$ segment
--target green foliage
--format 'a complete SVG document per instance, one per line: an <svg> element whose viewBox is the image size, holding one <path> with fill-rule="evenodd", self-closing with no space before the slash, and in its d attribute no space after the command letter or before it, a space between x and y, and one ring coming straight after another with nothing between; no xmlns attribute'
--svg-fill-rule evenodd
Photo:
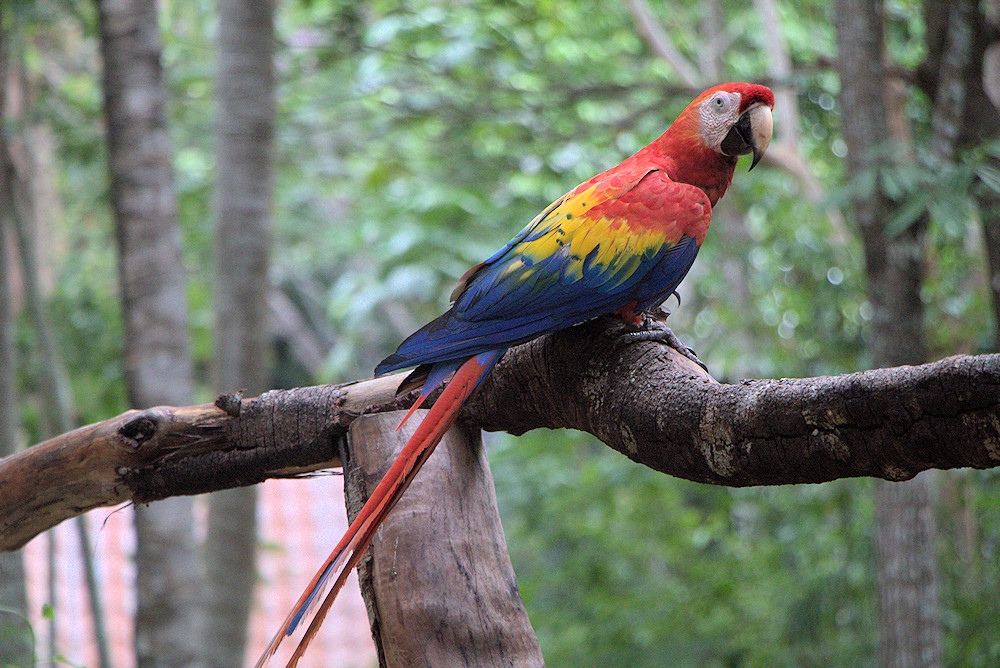
<svg viewBox="0 0 1000 668"><path fill-rule="evenodd" d="M489 255L547 204L580 181L616 163L661 133L692 95L643 40L625 3L559 0L483 2L301 0L279 5L273 278L331 351L315 382L364 376L405 335L446 307L451 284L470 265ZM641 468L582 435L560 431L498 439L492 457L508 540L521 588L550 665L854 666L872 664L877 642L871 544L874 530L867 482L731 491L669 479ZM766 163L748 175L743 167L714 215L713 227L670 319L675 330L723 378L833 374L865 368L863 337L869 317L860 248L841 205L862 189L879 187L902 205L890 228L898 230L930 211L928 277L924 293L933 345L940 354L985 350L992 333L970 188L1000 188L989 145L939 169L896 168L866 175L843 175L844 142L839 135L838 80L825 63L836 51L829 4L812 1L777 6L792 59L800 115L799 152L825 194L811 199L793 174ZM55 133L62 215L52 305L84 422L100 420L123 409L120 331L92 6L87 3L19 3L27 24L26 57L38 82L36 113ZM161 12L175 167L196 362L203 369L212 352L212 40L213 2L163 2ZM946 533L941 549L949 664L995 665L1000 654L997 601L1000 491L994 474L969 474L944 518L967 516L968 533ZM767 66L752 4L724 0L716 18L705 18L702 2L653 5L679 51L692 62L717 69L719 79L762 79ZM917 3L889 2L887 40L893 60L909 68L923 57L923 28ZM919 144L930 126L926 102L914 91L907 109ZM23 357L30 360L31 330L22 328ZM720 34L728 43L717 60L710 53Z"/></svg>
<svg viewBox="0 0 1000 668"><path fill-rule="evenodd" d="M333 286L328 310L350 341L357 325L370 343L379 311L407 302L415 325L444 309L450 284L471 264L488 255L548 203L581 180L616 163L660 133L692 94L672 86L669 72L637 34L631 14L610 2L601 9L558 2L442 6L410 1L401 6L373 4L364 20L340 3L311 3L288 14L284 26L293 65L283 106L294 126L280 158L296 182L278 194L295 200L277 210L297 213L287 229L291 245L307 244L313 258L325 257ZM856 367L862 321L856 249L834 228L819 203L803 202L784 173L748 178L741 174L718 214L717 233L710 236L694 273L682 288L684 304L674 318L694 347L724 376L833 372ZM829 163L833 90L827 74L805 84L810 93L801 103L812 126L806 153ZM723 57L724 78L752 78L762 72L762 58L741 35ZM799 27L811 30L812 40L801 34L803 60L818 58L833 39L821 10L801 6ZM698 27L698 5L677 7L681 20L673 37L695 62L703 28ZM733 276L717 269L733 266L742 300L731 300ZM747 20L744 8L730 7L733 24ZM383 333L389 346L411 328ZM326 35L350 35L347 45ZM336 360L356 358L340 350ZM836 172L821 162L818 171Z"/></svg>
<svg viewBox="0 0 1000 668"><path fill-rule="evenodd" d="M886 221L885 235L894 237L915 225L925 226L929 273L921 291L928 322L929 342L938 356L960 352L977 353L991 352L994 325L989 315L989 295L981 278L985 269L981 244L981 222L975 195L978 189L1000 192L1000 172L995 165L1000 157L1000 143L993 141L961 153L954 161L943 161L929 146L912 164L891 162L898 149L891 146L881 147L890 164L873 167L858 174L836 192L835 200L844 203L855 197L877 191L896 204L892 216Z"/></svg>
<svg viewBox="0 0 1000 668"><path fill-rule="evenodd" d="M939 522L942 544L940 566L943 580L946 661L948 665L993 666L1000 660L1000 639L995 630L995 621L1000 615L1000 601L996 594L1000 587L1000 573L994 566L1000 556L1000 534L996 530L1000 521L1000 476L994 471L957 472L943 487L941 517Z"/></svg>
<svg viewBox="0 0 1000 668"><path fill-rule="evenodd" d="M870 509L866 483L843 481L831 485L730 490L669 479L632 463L582 435L552 432L526 443L504 438L492 457L495 477L505 483L498 488L512 560L550 665L848 665L874 653L874 605L869 552Z"/></svg>

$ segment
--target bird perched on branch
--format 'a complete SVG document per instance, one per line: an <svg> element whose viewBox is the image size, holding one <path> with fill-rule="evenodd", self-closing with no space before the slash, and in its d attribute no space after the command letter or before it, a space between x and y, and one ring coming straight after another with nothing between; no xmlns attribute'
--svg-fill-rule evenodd
<svg viewBox="0 0 1000 668"><path fill-rule="evenodd" d="M452 308L407 338L394 353L376 366L376 376L415 366L398 391L421 390L405 421L432 391L447 381L445 388L296 605L258 663L261 667L313 609L317 611L288 665L293 667L318 629L329 606L384 519L453 422L462 406L510 346L613 312L640 329L643 325L642 313L658 306L673 293L690 268L709 227L712 208L730 185L739 156L752 154L751 170L760 161L772 135L773 92L762 85L727 83L708 89L687 106L664 134L617 166L591 178L551 204L493 256L468 270L454 290ZM677 339L665 329L666 340L677 347ZM325 588L333 587L316 610Z"/></svg>

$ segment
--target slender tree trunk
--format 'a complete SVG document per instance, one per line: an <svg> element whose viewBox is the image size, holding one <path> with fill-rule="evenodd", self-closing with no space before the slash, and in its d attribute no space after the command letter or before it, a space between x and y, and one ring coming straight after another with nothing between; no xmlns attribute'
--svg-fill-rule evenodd
<svg viewBox="0 0 1000 668"><path fill-rule="evenodd" d="M8 195L14 190L9 180L14 176L8 168L6 138L0 136L0 457L12 454L16 448L20 412L16 387L17 365L15 338L16 311L14 306L9 253L13 239L8 234L14 224L11 215L12 203ZM22 555L20 551L0 553L0 665L30 665L33 656L27 614L27 606ZM0 121L6 119L5 95L8 70L6 65L9 45L3 5L0 5Z"/></svg>
<svg viewBox="0 0 1000 668"><path fill-rule="evenodd" d="M994 323L994 336L992 344L993 351L1000 351L1000 195L991 189L981 186L976 193L980 213L988 275L987 286L990 292ZM992 160L995 168L1000 169L1000 160Z"/></svg>
<svg viewBox="0 0 1000 668"><path fill-rule="evenodd" d="M835 11L840 57L841 94L844 139L848 147L848 174L858 187L853 202L854 214L862 236L868 280L868 299L872 315L869 343L874 366L917 364L927 356L922 324L923 310L919 292L922 279L924 220L890 237L886 230L894 205L880 189L876 170L888 164L885 142L895 129L897 139L902 128L890 122L883 44L882 5L878 0L837 0ZM934 550L936 531L928 476L923 475L905 484L875 481L877 574L882 624L881 663L885 666L942 666L942 648L936 562ZM872 183L868 191L859 191L862 183Z"/></svg>
<svg viewBox="0 0 1000 668"><path fill-rule="evenodd" d="M192 373L180 233L177 217L171 147L165 119L165 89L160 55L162 48L154 0L99 0L98 9L104 72L104 95L111 188L119 255L119 276L125 332L125 373L130 402L136 409L164 404L181 405L190 401ZM197 663L191 609L198 572L194 555L192 498L177 497L149 505L137 505L135 511L138 608L135 633L137 665L142 666L189 666Z"/></svg>
<svg viewBox="0 0 1000 668"><path fill-rule="evenodd" d="M34 186L40 172L37 160L39 129L29 122L30 91L24 72L24 52L22 48L17 53L19 61L9 79L5 77L3 85L14 82L14 89L18 90L18 106L15 110L5 96L4 127L14 126L17 130L8 134L2 141L5 191L3 195L21 261L20 270L26 305L33 325L41 363L40 384L44 410L40 431L44 435L53 435L71 429L75 424L73 401L68 374L61 357L55 335L45 308L38 251L38 237L51 228L50 221L39 216ZM99 664L102 668L110 664L104 629L104 619L89 547L87 528L83 517L77 517L74 522L80 542L80 554L94 626ZM49 599L54 611L57 592L54 580L55 567L52 540L48 542L49 572ZM52 661L56 655L58 620L54 614L48 621L48 655ZM5 69L11 69L7 59Z"/></svg>
<svg viewBox="0 0 1000 668"><path fill-rule="evenodd" d="M993 351L1000 351L1000 193L980 183L975 192L978 202L983 229L984 247L987 259L988 277L987 285L990 292L994 318L994 330ZM983 57L975 61L973 73L979 72L978 82L984 84L984 97L988 103L977 108L992 121L992 126L980 134L985 136L996 135L1000 130L1000 104L1000 49L995 46L989 54L988 62ZM994 155L989 162L993 168L1000 170L1000 157ZM994 21L1000 20L1000 3L994 2ZM986 21L976 20L976 24L980 31L985 31Z"/></svg>
<svg viewBox="0 0 1000 668"><path fill-rule="evenodd" d="M217 258L216 275L216 309L215 386L221 393L244 390L255 395L267 388L268 334L266 324L270 236L268 219L271 205L271 160L274 108L273 24L274 6L271 0L219 0L218 56L215 77L217 104L215 123L218 173L215 200ZM256 526L254 489L246 488L217 493L211 497L207 549L208 598L204 617L203 642L210 666L242 665L243 660L247 618L253 594Z"/></svg>
<svg viewBox="0 0 1000 668"><path fill-rule="evenodd" d="M9 222L7 198L0 195L0 458L14 453L16 448L19 414L16 385L16 352L14 337L15 312L10 289L7 234ZM24 567L21 551L0 553L0 665L30 665L32 650L29 640L30 629L27 622L27 603L24 578ZM0 181L6 180L8 173L4 160L0 157ZM1 183L0 188L7 192L6 183ZM0 151L5 152L5 147L0 147Z"/></svg>

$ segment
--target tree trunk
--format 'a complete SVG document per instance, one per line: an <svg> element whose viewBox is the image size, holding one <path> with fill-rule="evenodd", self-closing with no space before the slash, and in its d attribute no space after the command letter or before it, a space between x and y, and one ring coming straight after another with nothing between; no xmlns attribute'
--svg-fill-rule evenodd
<svg viewBox="0 0 1000 668"><path fill-rule="evenodd" d="M13 454L16 450L19 413L16 384L15 312L11 297L8 255L9 205L7 198L0 194L0 458ZM24 578L24 567L21 551L0 553L0 665L30 665L32 654L30 639L31 630L27 621L27 603ZM0 143L0 190L9 193L6 182L9 174L3 157L7 148ZM0 63L0 81L4 80L4 68ZM3 36L0 36L0 52L4 50ZM3 118L3 104L0 98L0 118Z"/></svg>
<svg viewBox="0 0 1000 668"><path fill-rule="evenodd" d="M451 429L380 528L366 557L359 564L360 578L381 666L543 666L541 650L520 597L499 518L492 479L479 432L460 425ZM345 469L348 513L352 521L421 421L422 415L415 415L399 432L394 431L404 412L391 412L361 417L350 426L351 464ZM418 520L433 517L433 523Z"/></svg>
<svg viewBox="0 0 1000 668"><path fill-rule="evenodd" d="M950 3L925 3L927 59L918 70L919 79L932 102L932 149L927 158L934 163L960 160L963 152L996 138L1000 130L1000 66L990 74L990 68L1000 64L1000 47L994 47L994 56L990 57L990 46L996 35L999 4L994 2L993 12L987 17L986 4L970 0L960 0ZM986 284L993 310L993 350L1000 351L1000 193L980 180L972 185L972 195L978 206L986 264ZM955 494L969 485L969 476L950 473L945 492L952 492L947 512L964 518L957 533L959 540L957 552L967 568L961 569L964 587L978 587L978 563L981 558L979 535L968 494ZM1000 170L1000 157L986 153L983 159L987 168Z"/></svg>
<svg viewBox="0 0 1000 668"><path fill-rule="evenodd" d="M216 308L215 385L220 392L247 391L256 394L267 388L268 334L266 324L270 236L268 220L271 202L274 75L273 56L274 5L271 0L219 0L218 62L215 77L217 104L215 121L218 174L215 199L217 259L216 274ZM256 526L254 489L244 488L216 494L210 500L208 538L206 552L209 600L204 615L203 640L210 666L242 665L248 616L253 593Z"/></svg>
<svg viewBox="0 0 1000 668"><path fill-rule="evenodd" d="M101 0L98 4L102 55L104 64L104 104L107 132L111 193L119 255L119 279L125 335L125 368L127 392L133 408L189 403L192 369L188 331L186 296L170 143L165 114L165 96L157 12L155 0ZM193 509L191 498L179 497L135 508L137 589L135 645L138 666L187 666L195 664L197 655L190 608L196 589L197 573L192 529Z"/></svg>
<svg viewBox="0 0 1000 668"><path fill-rule="evenodd" d="M14 239L9 234L13 225L11 215L12 203L8 194L14 190L9 180L13 177L6 158L8 151L5 138L0 137L0 458L15 453L18 441L17 435L20 415L16 382L16 311L13 298L9 253ZM33 657L24 578L24 566L21 551L0 553L0 665L30 665ZM3 14L5 9L0 4L0 100L0 122L6 122L5 92L8 73L7 56L9 45Z"/></svg>
<svg viewBox="0 0 1000 668"><path fill-rule="evenodd" d="M920 219L903 231L888 231L894 205L881 191L878 170L890 164L883 150L886 136L898 142L904 126L891 122L884 62L882 8L880 0L838 0L835 10L838 39L843 131L848 150L848 177L855 182L853 209L863 242L868 284L867 293L872 315L868 346L875 366L921 363L926 358L922 304L919 293L923 270L923 234L927 219ZM878 557L876 568L882 624L881 661L884 666L937 666L942 664L942 646L935 552L936 526L934 522L929 477L924 475L905 483L876 481L874 488L877 521L876 550Z"/></svg>
<svg viewBox="0 0 1000 668"><path fill-rule="evenodd" d="M1000 193L981 185L975 194L978 201L987 267L987 284L990 294L994 323L994 337L992 343L992 351L1000 351ZM1000 159L995 159L991 161L996 169L1000 170Z"/></svg>
<svg viewBox="0 0 1000 668"><path fill-rule="evenodd" d="M17 131L7 133L3 142L4 192L3 196L20 256L20 274L27 310L34 328L38 354L41 359L40 372L40 394L45 407L40 426L40 433L52 435L72 429L75 419L74 403L69 378L44 301L41 263L39 259L39 239L51 230L51 221L39 215L39 210L51 212L48 207L39 207L35 185L41 172L38 155L42 148L40 129L30 121L27 108L31 93L25 73L24 48L17 51L19 61L12 76L4 79L3 86L13 82L13 89L17 91L17 108L5 97L4 127L14 126ZM93 618L99 665L103 667L110 665L100 596L98 592L84 519L78 516L75 521L88 600ZM54 582L54 542L48 542L49 574L49 598L53 612L48 621L48 653L50 660L55 660L57 644L56 588Z"/></svg>

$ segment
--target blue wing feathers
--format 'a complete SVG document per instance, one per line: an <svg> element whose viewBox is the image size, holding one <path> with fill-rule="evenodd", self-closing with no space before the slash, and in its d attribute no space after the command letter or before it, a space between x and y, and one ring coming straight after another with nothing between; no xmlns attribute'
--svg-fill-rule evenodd
<svg viewBox="0 0 1000 668"><path fill-rule="evenodd" d="M614 272L606 272L590 258L585 260L583 277L567 284L553 278L564 275L568 257L559 257L563 250L533 265L524 262L521 268L508 273L510 266L524 256L495 255L492 263L486 262L471 276L452 309L414 333L401 344L397 352L384 360L375 370L378 375L418 365L448 363L447 367L470 356L509 347L547 333L585 321L635 302L639 311L660 304L671 294L687 273L698 251L698 244L691 237L684 237L670 248L661 248L651 256L637 255Z"/></svg>
<svg viewBox="0 0 1000 668"><path fill-rule="evenodd" d="M662 260L656 263L648 280L640 282L633 274L629 281L629 287L633 287L639 311L661 304L674 291L686 275L695 260L699 247L693 238L683 237L679 243L668 250Z"/></svg>

